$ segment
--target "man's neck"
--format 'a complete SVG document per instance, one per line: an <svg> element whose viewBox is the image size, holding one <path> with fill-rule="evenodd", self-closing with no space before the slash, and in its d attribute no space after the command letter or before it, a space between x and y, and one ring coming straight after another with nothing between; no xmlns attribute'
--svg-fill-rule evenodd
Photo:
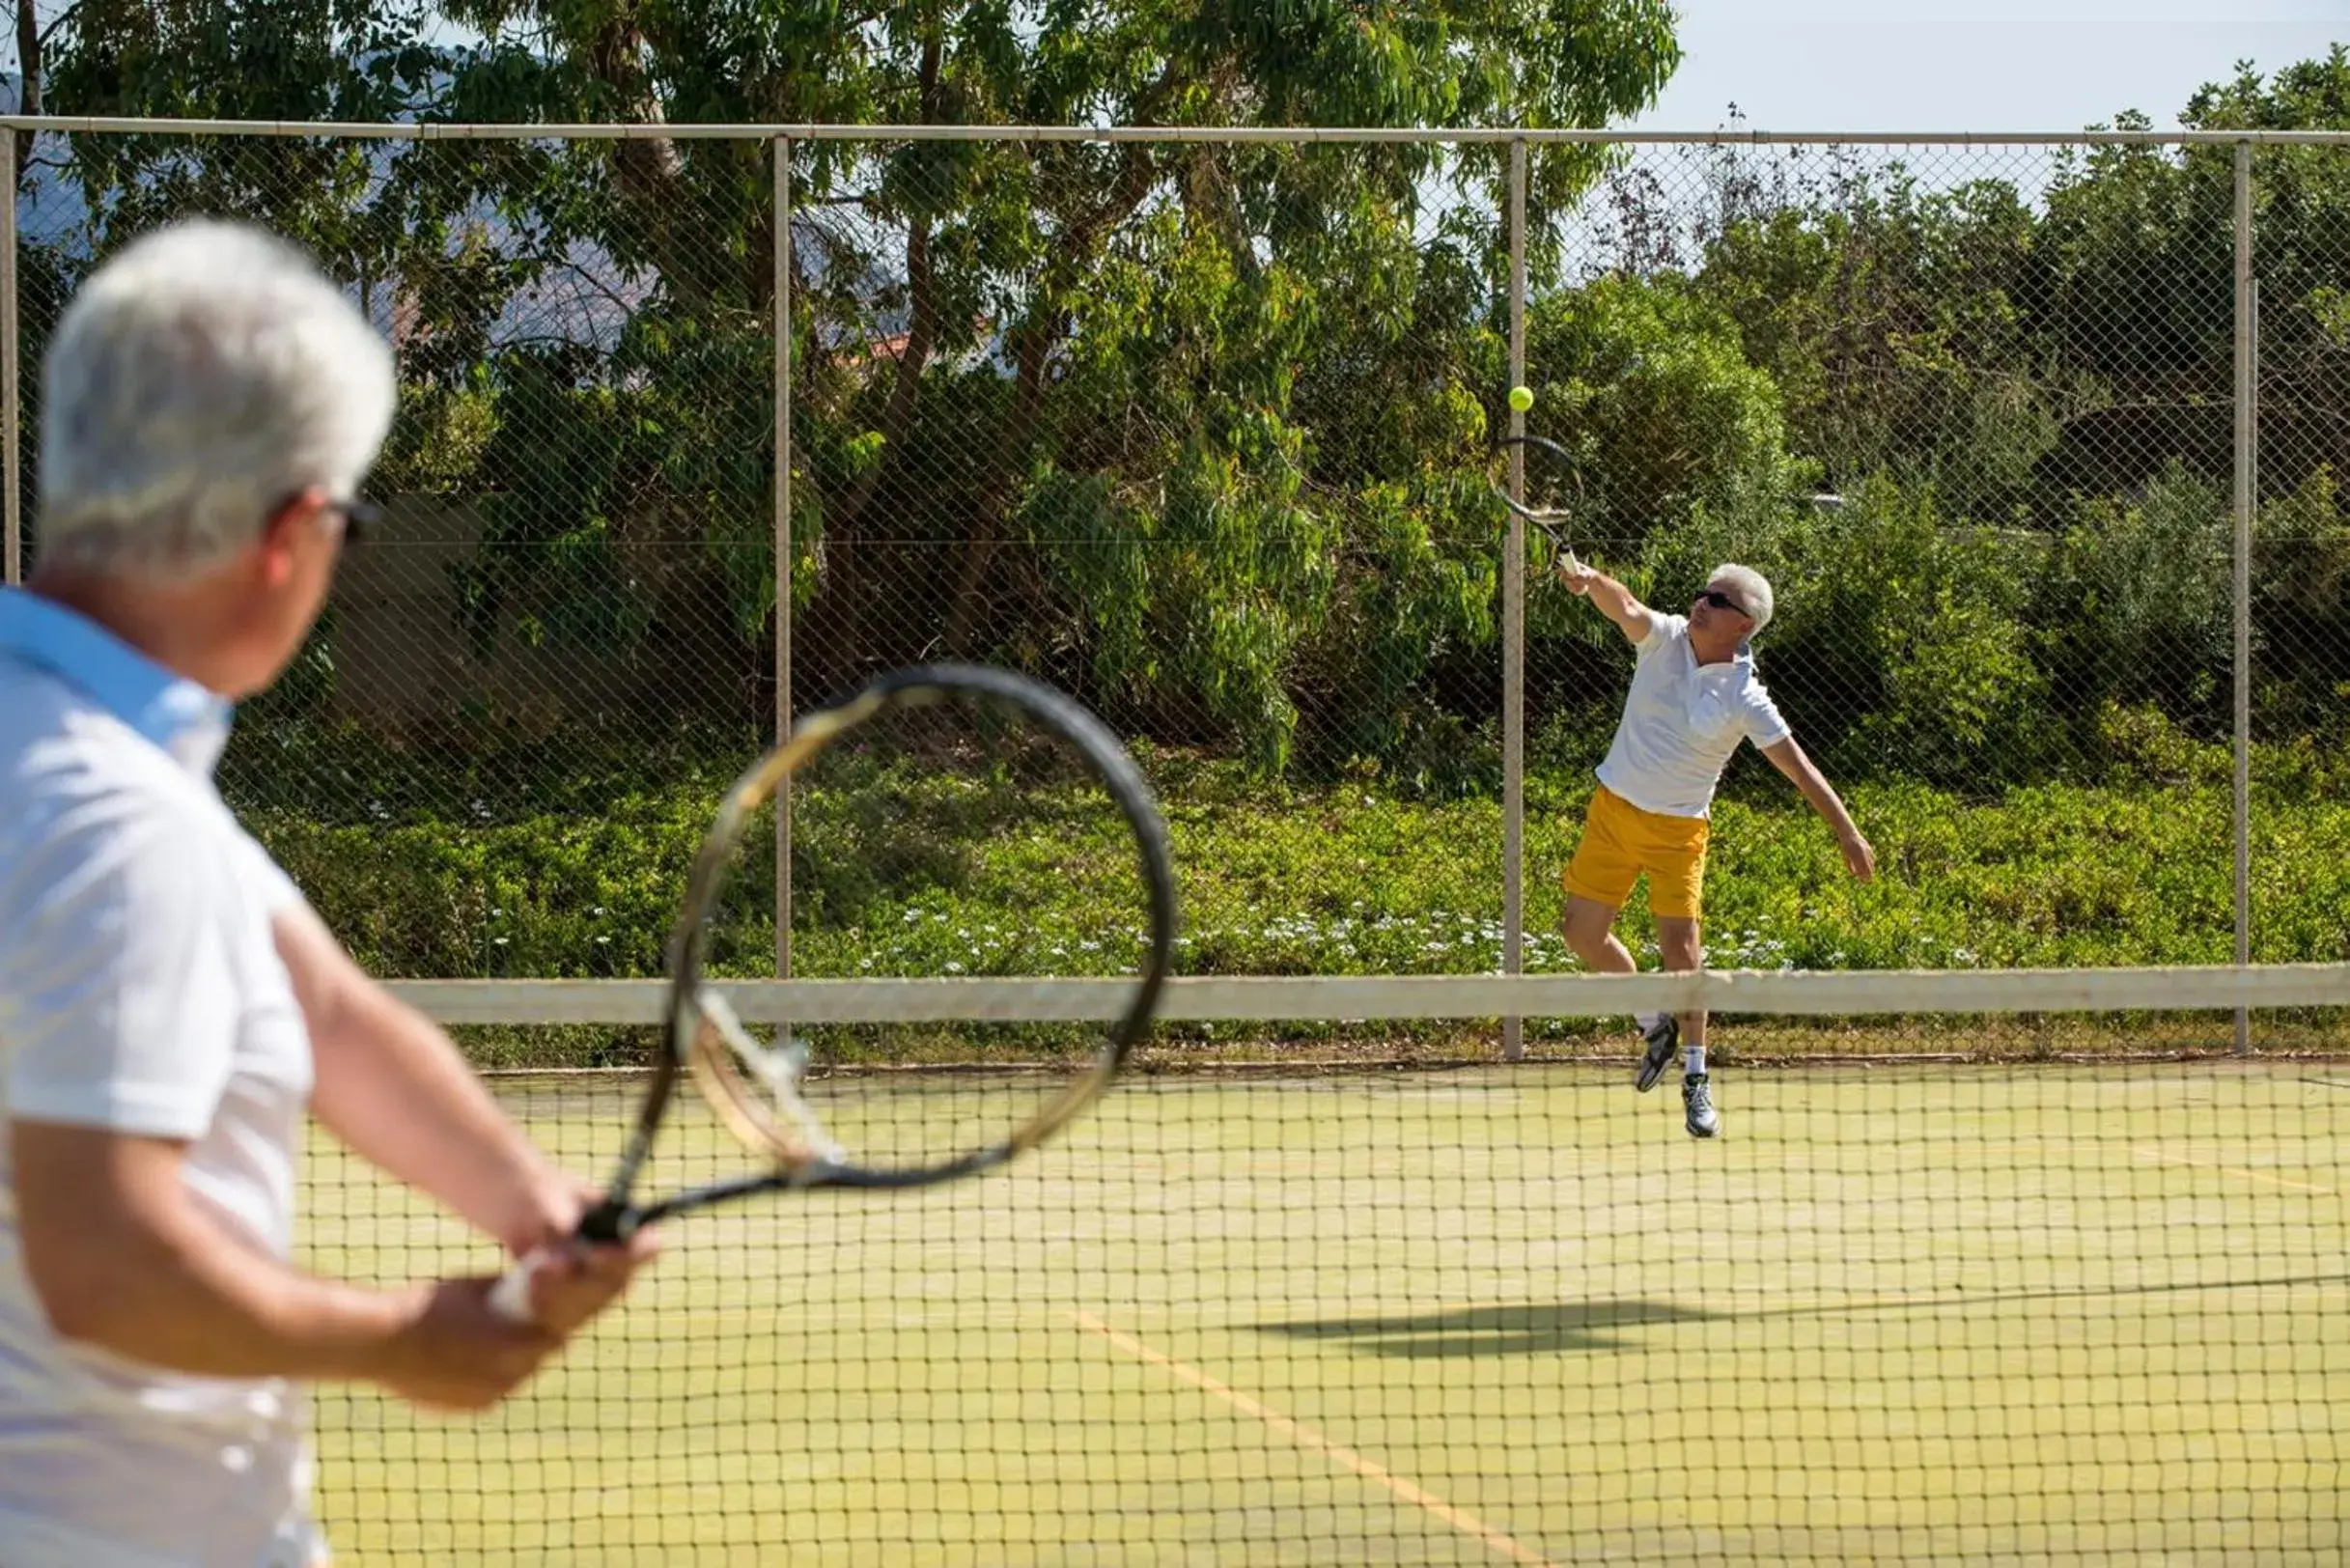
<svg viewBox="0 0 2350 1568"><path fill-rule="evenodd" d="M1690 639L1690 646L1696 664L1703 666L1733 661L1739 654L1739 644L1735 636L1728 639L1693 634Z"/></svg>
<svg viewBox="0 0 2350 1568"><path fill-rule="evenodd" d="M140 584L67 569L37 567L24 585L28 591L84 617L160 666L219 693L233 684L218 654L222 606L208 583L182 588Z"/></svg>

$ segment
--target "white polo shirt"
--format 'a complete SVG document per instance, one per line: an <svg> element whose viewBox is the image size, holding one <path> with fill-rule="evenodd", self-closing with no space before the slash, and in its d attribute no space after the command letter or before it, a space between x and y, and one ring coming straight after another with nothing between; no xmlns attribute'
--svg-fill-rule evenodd
<svg viewBox="0 0 2350 1568"><path fill-rule="evenodd" d="M1758 748L1777 743L1791 733L1755 672L1751 654L1743 649L1730 662L1699 666L1689 641L1687 617L1651 611L1651 631L1637 646L1637 662L1623 713L1608 754L1596 771L1602 784L1631 804L1652 813L1686 818L1707 818L1719 779L1741 741L1750 741Z"/></svg>
<svg viewBox="0 0 2350 1568"><path fill-rule="evenodd" d="M242 1243L281 1260L291 1251L294 1164L312 1083L310 1038L270 933L271 911L300 895L229 813L210 779L231 722L225 702L152 662L86 619L21 590L0 590L0 1565L90 1568L271 1568L324 1560L308 1520L309 1461L301 1389L275 1380L209 1380L138 1364L55 1335L22 1268L9 1131L18 1118L190 1140L183 1177L194 1197Z"/></svg>

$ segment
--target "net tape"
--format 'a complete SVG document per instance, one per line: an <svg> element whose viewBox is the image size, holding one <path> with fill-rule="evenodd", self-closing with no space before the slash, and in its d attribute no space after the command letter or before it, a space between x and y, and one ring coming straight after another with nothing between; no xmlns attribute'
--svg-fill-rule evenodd
<svg viewBox="0 0 2350 1568"><path fill-rule="evenodd" d="M1989 970L1704 970L1683 973L1600 974L1177 977L1167 982L1159 1015L1162 1021L1442 1019L1503 1017L1605 1017L1652 1010L1821 1016L1981 1013L2189 1011L2350 1006L2350 963ZM1118 1016L1132 996L1132 982L1112 979L910 978L717 982L713 987L745 1023L1105 1021ZM658 1024L669 988L661 981L409 980L390 982L392 992L443 1024Z"/></svg>

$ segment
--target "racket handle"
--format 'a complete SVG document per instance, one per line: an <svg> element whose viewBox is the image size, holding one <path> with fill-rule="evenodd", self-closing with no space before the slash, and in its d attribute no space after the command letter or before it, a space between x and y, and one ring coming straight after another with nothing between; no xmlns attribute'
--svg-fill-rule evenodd
<svg viewBox="0 0 2350 1568"><path fill-rule="evenodd" d="M551 1250L542 1247L528 1254L508 1270L491 1288L487 1301L492 1311L512 1322L526 1323L535 1318L532 1282L536 1274L553 1262L555 1257Z"/></svg>
<svg viewBox="0 0 2350 1568"><path fill-rule="evenodd" d="M487 1301L493 1311L511 1321L526 1323L535 1319L532 1283L535 1274L557 1263L558 1249L541 1246L513 1265L493 1285ZM627 1206L606 1200L583 1216L574 1246L623 1242L636 1229L641 1218Z"/></svg>

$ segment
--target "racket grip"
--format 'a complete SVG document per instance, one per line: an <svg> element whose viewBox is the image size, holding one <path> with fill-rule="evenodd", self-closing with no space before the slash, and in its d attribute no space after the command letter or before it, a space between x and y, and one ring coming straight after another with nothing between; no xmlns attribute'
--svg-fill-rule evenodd
<svg viewBox="0 0 2350 1568"><path fill-rule="evenodd" d="M528 1254L509 1269L493 1285L487 1300L492 1311L512 1322L526 1323L534 1319L532 1280L536 1274L554 1261L554 1252L543 1247Z"/></svg>

